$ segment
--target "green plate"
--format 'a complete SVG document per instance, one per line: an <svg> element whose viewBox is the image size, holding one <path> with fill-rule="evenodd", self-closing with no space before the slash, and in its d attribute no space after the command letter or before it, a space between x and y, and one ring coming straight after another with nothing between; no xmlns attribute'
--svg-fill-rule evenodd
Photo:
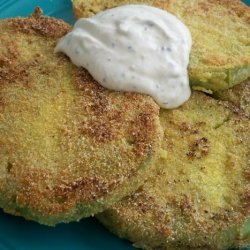
<svg viewBox="0 0 250 250"><path fill-rule="evenodd" d="M134 249L128 241L121 240L110 233L93 218L84 219L77 223L77 222L59 225L54 228L43 226L36 223L27 221L21 218L8 215L0 211L0 250L46 250L50 249L57 250L125 250L132 250ZM75 21L72 11L71 0L0 0L0 19L19 16L27 16L33 11L35 6L39 6L43 9L44 15L47 15L63 19L67 22L73 24ZM250 0L246 1L246 3L250 5Z"/></svg>

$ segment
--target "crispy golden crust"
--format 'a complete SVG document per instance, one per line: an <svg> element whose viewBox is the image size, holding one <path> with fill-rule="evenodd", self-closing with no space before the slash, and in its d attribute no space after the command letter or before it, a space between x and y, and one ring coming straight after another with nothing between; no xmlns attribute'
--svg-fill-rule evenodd
<svg viewBox="0 0 250 250"><path fill-rule="evenodd" d="M188 1L184 0L179 1L171 0L167 9L179 17L189 28L192 34L193 40L193 46L190 58L190 62L189 69L192 85L205 88L213 91L221 89L226 89L247 79L250 74L250 49L249 45L250 29L250 9L239 0L235 1L195 0Z"/></svg>
<svg viewBox="0 0 250 250"><path fill-rule="evenodd" d="M101 11L118 6L132 3L135 4L146 4L151 5L155 1L153 0L111 0L113 1L107 0L85 0L87 1L79 0L73 0L73 7L74 13L77 18L86 17L88 17L96 14Z"/></svg>
<svg viewBox="0 0 250 250"><path fill-rule="evenodd" d="M244 114L248 117L250 117L250 80L246 80L248 81L242 83L227 90L223 90L215 92L213 95L214 98L221 100L229 101L230 102L238 108L241 109Z"/></svg>
<svg viewBox="0 0 250 250"><path fill-rule="evenodd" d="M138 187L151 171L161 139L161 129L159 119L159 108L150 97L138 94L113 92L102 88L85 70L76 68L64 55L54 55L53 50L58 39L70 30L70 26L59 20L41 16L38 12L29 18L19 18L0 21L0 155L0 204L6 211L46 224L53 225L60 222L66 222L88 216L102 210Z"/></svg>
<svg viewBox="0 0 250 250"><path fill-rule="evenodd" d="M51 22L51 18L42 17L42 10L39 8L37 6L34 12L31 16L31 18L23 18L13 19L11 22L11 26L16 30L14 31L19 31L23 33L32 34L39 34L45 37L55 38L59 38L66 34L66 33L70 31L70 26L61 20L58 20L54 19ZM32 18L32 22L30 21Z"/></svg>
<svg viewBox="0 0 250 250"><path fill-rule="evenodd" d="M164 137L155 175L146 182L143 187L108 210L97 216L110 230L122 237L129 239L138 247L146 249L187 249L192 246L201 249L209 249L226 248L249 244L249 229L245 230L242 225L250 215L250 201L249 197L250 183L249 175L250 171L249 161L250 143L250 121L233 110L224 102L217 101L201 93L194 92L190 100L181 107L174 110L161 110L160 115L161 123L164 130Z"/></svg>
<svg viewBox="0 0 250 250"><path fill-rule="evenodd" d="M196 89L208 92L229 88L247 79L250 75L250 9L239 0L225 0L221 1L213 0L111 0L113 1L106 0L102 1L96 0L73 0L74 13L78 17L86 17L108 8L119 6L119 5L143 3L167 10L171 12L177 16L187 25L191 32L193 40L193 44L190 57L189 74L192 86Z"/></svg>

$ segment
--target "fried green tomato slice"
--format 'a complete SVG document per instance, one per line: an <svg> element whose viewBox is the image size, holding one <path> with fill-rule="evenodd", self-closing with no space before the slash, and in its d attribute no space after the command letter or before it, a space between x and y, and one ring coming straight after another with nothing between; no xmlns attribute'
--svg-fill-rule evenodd
<svg viewBox="0 0 250 250"><path fill-rule="evenodd" d="M149 96L137 94L108 91L95 82L91 76L85 70L77 68L63 55L55 55L53 51L58 39L70 30L70 26L62 21L42 16L38 12L29 18L6 19L0 21L0 205L6 212L49 225L76 220L92 215L103 210L138 188L147 176L152 172L162 138L162 131L159 119L159 108Z"/></svg>
<svg viewBox="0 0 250 250"><path fill-rule="evenodd" d="M160 111L160 119L164 132L164 136L162 148L159 152L160 158L157 163L157 169L153 177L148 179L142 187L103 213L96 217L113 232L119 236L131 240L136 247L147 249L178 249L182 250L192 248L203 249L224 249L241 246L250 245L250 195L250 184L249 147L250 121L244 116L235 113L222 103L200 92L194 92L190 100L178 109Z"/></svg>
<svg viewBox="0 0 250 250"><path fill-rule="evenodd" d="M226 90L222 90L214 92L213 95L216 99L228 101L243 111L248 118L250 118L250 80L247 80L247 81L235 86L232 88Z"/></svg>
<svg viewBox="0 0 250 250"><path fill-rule="evenodd" d="M214 0L111 0L72 0L73 4L74 12L77 18L90 16L103 10L125 4L147 4L167 10L180 18L187 26L191 32L193 41L193 45L190 56L189 73L191 84L194 89L202 90L208 92L212 92L217 90L229 88L247 79L250 75L250 8L245 5L238 0L224 0L220 1Z"/></svg>

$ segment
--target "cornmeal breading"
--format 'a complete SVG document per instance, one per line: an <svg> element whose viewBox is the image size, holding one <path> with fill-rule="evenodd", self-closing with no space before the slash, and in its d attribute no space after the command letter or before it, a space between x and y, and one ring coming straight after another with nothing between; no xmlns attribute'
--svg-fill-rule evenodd
<svg viewBox="0 0 250 250"><path fill-rule="evenodd" d="M229 101L234 105L240 109L244 112L246 116L250 118L250 80L247 80L247 81L237 85L232 88L225 90L219 90L221 91L214 92L213 96L214 98L222 100Z"/></svg>
<svg viewBox="0 0 250 250"><path fill-rule="evenodd" d="M226 249L231 247L246 246L250 244L250 168L249 164L250 148L250 121L246 117L236 113L228 107L227 103L215 100L200 92L194 92L190 100L178 109L172 110L161 110L160 115L161 122L164 132L164 136L162 148L159 152L160 157L154 177L150 178L141 188L134 193L103 213L97 216L111 231L123 238L131 240L135 246L145 249L174 249L183 250L191 247L201 249Z"/></svg>
<svg viewBox="0 0 250 250"><path fill-rule="evenodd" d="M157 152L160 147L162 132L159 119L159 108L151 97L138 94L108 91L95 82L86 70L80 69L75 66L63 55L55 55L53 51L58 39L72 28L62 21L46 17L41 17L38 8L35 14L29 18L21 18L0 20L0 179L0 206L7 212L50 225L77 220L103 210L126 195L137 189L153 168Z"/></svg>

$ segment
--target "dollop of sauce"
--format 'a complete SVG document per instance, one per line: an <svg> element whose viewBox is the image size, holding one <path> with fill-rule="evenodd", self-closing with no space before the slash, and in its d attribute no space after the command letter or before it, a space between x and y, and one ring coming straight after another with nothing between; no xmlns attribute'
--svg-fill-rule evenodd
<svg viewBox="0 0 250 250"><path fill-rule="evenodd" d="M103 86L111 90L136 92L151 95L162 108L175 108L187 101L191 93L189 82L187 69L192 42L191 35L187 27L175 16L163 10L157 8L144 5L126 5L101 12L92 17L79 19L75 24L72 31L62 38L58 43L54 52L63 52L68 56L75 65L85 67L97 82Z"/></svg>

